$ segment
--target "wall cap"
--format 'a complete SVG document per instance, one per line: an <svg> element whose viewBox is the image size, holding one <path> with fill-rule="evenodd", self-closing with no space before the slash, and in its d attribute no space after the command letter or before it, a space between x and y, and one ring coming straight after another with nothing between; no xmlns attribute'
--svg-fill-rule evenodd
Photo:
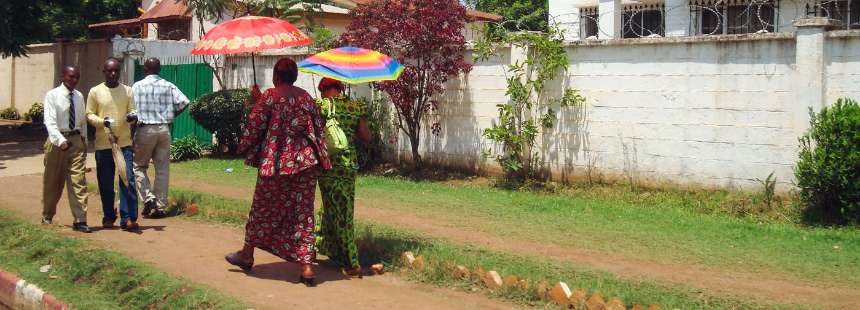
<svg viewBox="0 0 860 310"><path fill-rule="evenodd" d="M801 18L793 22L793 26L799 28L810 27L832 29L838 27L841 23L837 20L831 18L825 17L808 17L804 18Z"/></svg>
<svg viewBox="0 0 860 310"><path fill-rule="evenodd" d="M641 38L615 39L580 40L564 42L566 46L612 46L635 45L662 44L702 43L715 42L738 42L751 41L774 40L793 40L796 35L792 32L777 32L773 33L757 33L741 34L719 35L679 36L665 37Z"/></svg>

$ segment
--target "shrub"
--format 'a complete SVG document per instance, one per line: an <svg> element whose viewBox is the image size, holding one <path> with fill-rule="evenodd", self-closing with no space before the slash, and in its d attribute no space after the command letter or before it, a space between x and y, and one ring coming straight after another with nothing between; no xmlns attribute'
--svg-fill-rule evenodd
<svg viewBox="0 0 860 310"><path fill-rule="evenodd" d="M390 124L388 105L385 99L379 98L373 100L361 98L356 100L363 101L366 111L366 120L371 136L371 140L369 144L357 143L357 153L358 163L360 171L370 171L377 165L383 161L384 148L383 131L386 124Z"/></svg>
<svg viewBox="0 0 860 310"><path fill-rule="evenodd" d="M227 146L227 152L232 154L236 151L244 126L249 109L245 104L250 98L249 90L223 90L200 97L193 102L190 108L190 114L200 125L214 133L218 144Z"/></svg>
<svg viewBox="0 0 860 310"><path fill-rule="evenodd" d="M193 135L188 135L173 142L170 151L170 156L172 161L177 161L192 160L200 158L202 155L204 147Z"/></svg>
<svg viewBox="0 0 860 310"><path fill-rule="evenodd" d="M34 123L43 123L43 116L44 112L42 103L36 101L29 110L24 116L25 120L30 121Z"/></svg>
<svg viewBox="0 0 860 310"><path fill-rule="evenodd" d="M849 99L840 99L831 107L824 107L819 114L811 113L811 129L800 138L800 147L799 160L795 169L801 199L807 207L807 218L811 220L820 220L837 223L856 222L860 221L860 107L856 101Z"/></svg>
<svg viewBox="0 0 860 310"><path fill-rule="evenodd" d="M18 120L20 119L20 115L17 109L13 107L9 107L0 111L0 119L14 120Z"/></svg>

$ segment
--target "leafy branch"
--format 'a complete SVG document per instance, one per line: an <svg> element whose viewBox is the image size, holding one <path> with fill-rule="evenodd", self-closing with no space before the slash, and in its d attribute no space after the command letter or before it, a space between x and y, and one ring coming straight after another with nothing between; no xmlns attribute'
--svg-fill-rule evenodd
<svg viewBox="0 0 860 310"><path fill-rule="evenodd" d="M485 26L478 31L480 35L474 46L476 61L484 61L497 55L500 48L508 46L525 50L526 58L509 65L506 72L508 103L497 105L499 116L498 122L483 130L483 137L502 145L500 150L491 149L484 151L484 156L495 159L503 168L509 181L531 181L537 178L538 154L535 150L539 147L537 138L548 130L553 128L558 118L558 113L553 107L561 109L582 104L587 100L577 90L564 86L560 94L551 94L546 84L565 72L570 64L559 28L550 26L546 32L508 32L502 27Z"/></svg>

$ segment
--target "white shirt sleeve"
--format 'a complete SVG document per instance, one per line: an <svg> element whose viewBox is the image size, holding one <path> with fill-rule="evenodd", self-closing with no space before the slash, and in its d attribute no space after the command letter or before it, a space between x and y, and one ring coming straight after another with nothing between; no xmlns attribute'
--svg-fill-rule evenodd
<svg viewBox="0 0 860 310"><path fill-rule="evenodd" d="M174 99L174 107L175 111L180 111L184 109L186 105L188 105L190 101L189 100L175 85L172 88L172 95Z"/></svg>
<svg viewBox="0 0 860 310"><path fill-rule="evenodd" d="M45 97L44 102L44 123L48 133L49 141L55 146L60 146L66 139L59 130L57 122L57 111L56 107L57 103L53 92L48 92Z"/></svg>

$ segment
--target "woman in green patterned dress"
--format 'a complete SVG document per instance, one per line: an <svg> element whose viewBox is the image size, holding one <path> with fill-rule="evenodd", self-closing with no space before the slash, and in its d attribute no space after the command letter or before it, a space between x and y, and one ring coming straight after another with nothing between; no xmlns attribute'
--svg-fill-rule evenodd
<svg viewBox="0 0 860 310"><path fill-rule="evenodd" d="M335 118L349 143L342 149L328 149L332 164L332 169L322 173L319 179L319 185L323 203L318 224L317 245L319 252L327 256L341 267L346 275L352 277L361 277L361 268L359 262L353 222L356 174L358 169L356 143L368 143L370 139L370 132L365 119L364 108L359 101L350 100L343 95L344 85L339 81L323 77L318 86L322 99L317 101L320 107L322 116L327 120Z"/></svg>

